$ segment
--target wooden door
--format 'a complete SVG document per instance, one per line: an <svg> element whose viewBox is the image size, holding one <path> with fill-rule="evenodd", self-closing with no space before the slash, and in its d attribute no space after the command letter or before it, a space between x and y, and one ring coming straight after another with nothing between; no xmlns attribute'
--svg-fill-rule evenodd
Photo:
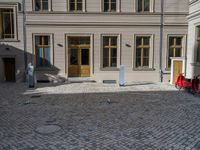
<svg viewBox="0 0 200 150"><path fill-rule="evenodd" d="M89 56L90 52L90 49L88 48L80 48L80 64L79 69L80 73L79 76L82 77L89 77L90 75L90 54Z"/></svg>
<svg viewBox="0 0 200 150"><path fill-rule="evenodd" d="M174 60L173 67L173 84L176 82L177 78L178 77L181 72L182 74L183 69L182 71L183 63L183 61L178 60Z"/></svg>
<svg viewBox="0 0 200 150"><path fill-rule="evenodd" d="M15 82L15 58L4 58L4 69L5 81L11 82Z"/></svg>
<svg viewBox="0 0 200 150"><path fill-rule="evenodd" d="M75 46L77 47L73 47L69 48L69 67L68 69L69 77L89 77L90 75L90 50L87 45L87 47Z"/></svg>

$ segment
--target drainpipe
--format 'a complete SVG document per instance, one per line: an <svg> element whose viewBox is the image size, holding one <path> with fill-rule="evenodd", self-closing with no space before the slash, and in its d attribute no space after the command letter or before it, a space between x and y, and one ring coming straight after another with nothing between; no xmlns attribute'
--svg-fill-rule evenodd
<svg viewBox="0 0 200 150"><path fill-rule="evenodd" d="M26 21L25 6L25 0L22 0L23 10L23 34L24 48L24 56L25 70L27 69L27 50L26 35Z"/></svg>
<svg viewBox="0 0 200 150"><path fill-rule="evenodd" d="M160 32L160 72L159 70L160 74L160 82L163 82L163 77L162 62L162 57L163 51L162 53L163 47L163 34L164 20L164 0L161 0L161 16L160 20L161 18Z"/></svg>

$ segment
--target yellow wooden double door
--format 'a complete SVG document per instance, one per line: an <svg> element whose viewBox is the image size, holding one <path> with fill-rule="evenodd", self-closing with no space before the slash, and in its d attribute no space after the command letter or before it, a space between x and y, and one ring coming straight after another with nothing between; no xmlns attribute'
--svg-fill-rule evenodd
<svg viewBox="0 0 200 150"><path fill-rule="evenodd" d="M68 58L69 62L67 63L69 64L68 71L69 77L89 77L90 75L90 46L88 45L70 45L68 51Z"/></svg>
<svg viewBox="0 0 200 150"><path fill-rule="evenodd" d="M180 73L183 73L182 66L183 68L183 61L175 60L174 59L173 68L173 85L175 83Z"/></svg>

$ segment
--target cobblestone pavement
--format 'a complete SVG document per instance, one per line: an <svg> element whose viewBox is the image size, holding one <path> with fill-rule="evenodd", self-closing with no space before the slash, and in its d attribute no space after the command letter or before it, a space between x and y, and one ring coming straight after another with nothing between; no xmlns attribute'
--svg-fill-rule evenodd
<svg viewBox="0 0 200 150"><path fill-rule="evenodd" d="M0 83L0 150L92 150L200 150L200 98L181 91L177 91L172 87L166 84L142 83L129 84L125 87L121 88L115 85L107 85L90 83L58 85L41 84L35 89L27 89L25 84ZM47 134L41 134L35 131L37 128L45 125L57 125L61 128L58 132Z"/></svg>

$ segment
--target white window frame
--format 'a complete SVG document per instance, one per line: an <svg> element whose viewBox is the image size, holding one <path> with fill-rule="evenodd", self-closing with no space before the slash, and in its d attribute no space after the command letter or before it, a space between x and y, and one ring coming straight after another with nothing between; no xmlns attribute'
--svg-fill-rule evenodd
<svg viewBox="0 0 200 150"><path fill-rule="evenodd" d="M134 12L141 13L151 13L155 12L155 0L150 0L150 8L149 12L138 12L138 0L134 0L135 7L134 10L135 8Z"/></svg>
<svg viewBox="0 0 200 150"><path fill-rule="evenodd" d="M52 0L49 0L48 3L48 10L42 10L36 11L35 8L35 0L32 0L32 10L35 12L48 12L52 11Z"/></svg>
<svg viewBox="0 0 200 150"><path fill-rule="evenodd" d="M121 34L108 33L104 33L99 36L101 36L100 39L101 40L100 43L100 56L99 54L100 58L100 70L106 71L108 68L108 71L113 69L116 70L114 69L119 69L121 62ZM110 37L113 36L117 37L117 66L115 67L103 67L103 37Z"/></svg>
<svg viewBox="0 0 200 150"><path fill-rule="evenodd" d="M154 69L154 35L152 34L135 34L134 37L134 41L133 39L134 43L133 56L133 57L132 61L133 59L132 65L133 63L133 70L145 70ZM136 41L137 37L150 37L150 45L149 60L149 65L148 69L147 67L136 67L136 47L137 49Z"/></svg>
<svg viewBox="0 0 200 150"><path fill-rule="evenodd" d="M168 34L167 37L167 44L166 42L167 47L165 48L167 48L166 52L165 67L166 69L164 70L171 70L168 66L169 51L169 38L172 37L182 37L182 56L180 57L175 57L178 58L184 58L186 55L186 42L187 44L186 39L186 35L184 34Z"/></svg>
<svg viewBox="0 0 200 150"><path fill-rule="evenodd" d="M32 45L33 49L32 47L33 50L32 53L34 57L32 60L33 61L32 63L34 64L35 68L41 70L45 69L49 69L53 67L54 65L54 42L53 44L54 40L54 34L52 33L33 33L32 36L32 41L33 41ZM51 66L49 67L37 67L36 62L36 54L35 37L37 36L50 36L50 46L51 54L50 52L51 56L50 56L51 58Z"/></svg>
<svg viewBox="0 0 200 150"><path fill-rule="evenodd" d="M70 0L67 0L67 11L70 12L86 12L86 0L82 0L82 11L75 11L77 10L73 11L70 11Z"/></svg>
<svg viewBox="0 0 200 150"><path fill-rule="evenodd" d="M121 0L116 0L116 11L111 11L105 12L104 9L104 0L101 0L101 12L108 13L112 13L121 12Z"/></svg>
<svg viewBox="0 0 200 150"><path fill-rule="evenodd" d="M13 41L13 40L17 41L18 39L17 24L17 5L0 5L0 8L4 9L7 8L5 9L9 8L7 9L13 9L13 14L14 18L13 22L14 20L14 38L4 38L0 39L0 41Z"/></svg>

